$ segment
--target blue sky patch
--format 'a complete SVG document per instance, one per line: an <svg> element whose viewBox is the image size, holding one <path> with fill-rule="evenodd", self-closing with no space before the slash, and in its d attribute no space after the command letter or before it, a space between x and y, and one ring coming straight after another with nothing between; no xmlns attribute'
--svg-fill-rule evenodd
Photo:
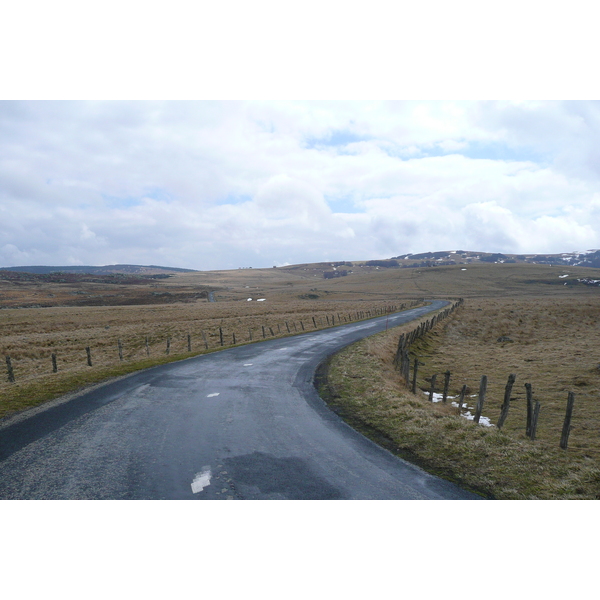
<svg viewBox="0 0 600 600"><path fill-rule="evenodd" d="M311 149L315 148L345 146L349 144L363 141L367 141L372 138L365 136L360 136L348 130L332 130L328 136L318 138L314 137L308 138L305 139L305 147Z"/></svg>
<svg viewBox="0 0 600 600"><path fill-rule="evenodd" d="M225 198L217 202L218 205L234 205L246 203L251 201L252 197L249 195L229 195Z"/></svg>
<svg viewBox="0 0 600 600"><path fill-rule="evenodd" d="M512 147L503 142L493 142L469 141L466 147L455 150L445 150L438 146L423 149L423 156L443 156L451 154L459 154L468 158L509 161L530 161L538 164L547 162L546 157L530 148L524 146Z"/></svg>
<svg viewBox="0 0 600 600"><path fill-rule="evenodd" d="M465 147L454 149L444 149L438 144L417 146L417 152L408 154L405 148L398 146L392 147L385 145L380 146L389 156L403 160L417 159L429 157L438 157L456 154L473 159L481 159L511 161L529 161L543 166L551 164L550 157L525 146L512 147L503 142L492 142L468 141ZM463 143L463 140L456 140Z"/></svg>
<svg viewBox="0 0 600 600"><path fill-rule="evenodd" d="M130 208L136 206L140 204L140 197L126 197L114 196L106 194L101 194L102 198L106 204L110 208L123 209Z"/></svg>
<svg viewBox="0 0 600 600"><path fill-rule="evenodd" d="M338 197L328 195L324 196L326 201L331 210L335 213L361 213L365 212L364 209L357 206L355 204L350 196L342 196Z"/></svg>
<svg viewBox="0 0 600 600"><path fill-rule="evenodd" d="M107 194L102 194L102 198L110 208L125 209L140 205L142 202L142 198L149 198L156 201L166 203L170 203L173 199L171 195L162 189L158 188L147 188L143 193L138 196L115 196Z"/></svg>
<svg viewBox="0 0 600 600"><path fill-rule="evenodd" d="M173 198L169 193L164 190L160 188L150 188L145 191L143 195L148 198L161 202L165 202L168 203L172 202Z"/></svg>

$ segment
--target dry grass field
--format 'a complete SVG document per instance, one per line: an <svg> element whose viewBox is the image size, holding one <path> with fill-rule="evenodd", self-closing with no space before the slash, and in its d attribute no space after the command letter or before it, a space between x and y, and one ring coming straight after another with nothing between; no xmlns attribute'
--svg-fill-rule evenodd
<svg viewBox="0 0 600 600"><path fill-rule="evenodd" d="M429 387L427 380L433 374L451 370L451 392L458 394L462 385L467 384L471 394L477 394L481 375L488 375L488 389L483 413L495 424L498 420L508 374L516 374L516 381L512 390L509 414L504 426L505 431L524 436L526 420L526 396L525 383L531 383L535 399L541 406L536 438L544 443L558 445L565 413L568 392L575 392L575 406L568 448L589 457L600 458L600 299L582 298L556 299L543 297L538 298L523 298L471 299L442 327L414 345L412 351L425 364L421 369L421 387Z"/></svg>
<svg viewBox="0 0 600 600"><path fill-rule="evenodd" d="M600 496L598 460L600 456L600 289L577 280L585 278L600 279L600 269L529 264L475 264L414 268L379 268L359 263L342 267L348 275L325 280L323 274L334 268L331 262L265 269L180 273L168 278L127 285L102 282L54 283L0 281L0 418L81 387L147 366L220 349L219 327L223 331L224 346L252 341L261 340L264 325L267 337L293 334L317 328L336 324L424 298L465 298L464 306L411 348L422 362L419 385L425 389L432 374L452 371L451 390L455 394L465 382L476 395L481 375L489 376L488 392L483 414L496 423L508 374L517 374L509 414L504 428L476 426L456 415L456 408L429 403L425 394L407 394L391 364L400 328L351 347L333 359L334 405L359 429L430 469L497 498L588 498ZM525 383L530 383L541 408L536 441L525 439ZM568 390L576 393L572 431L567 452L558 448ZM4 360L10 354L16 382L8 383ZM94 367L87 366L85 347L90 346ZM52 374L51 353L57 354L58 372ZM122 341L123 361L119 360L118 339ZM497 342L503 335L513 341ZM210 291L217 302L207 301ZM188 334L193 348L188 352ZM170 354L165 353L170 338Z"/></svg>
<svg viewBox="0 0 600 600"><path fill-rule="evenodd" d="M270 299L284 301L305 300L310 295L322 302L330 299L353 300L395 300L399 298L430 297L448 297L545 296L568 297L575 290L578 297L585 295L597 297L598 289L576 281L586 277L597 280L600 276L600 269L577 267L562 267L527 263L503 264L476 263L424 268L379 268L355 262L350 266L331 266L340 263L318 263L266 269L244 269L221 271L178 273L165 279L147 280L141 283L127 284L87 281L58 283L49 283L32 280L14 281L0 279L0 308L31 308L61 306L105 306L197 303L206 302L207 291L213 291L218 301L265 297L267 293ZM348 272L347 276L324 280L323 274L335 270Z"/></svg>

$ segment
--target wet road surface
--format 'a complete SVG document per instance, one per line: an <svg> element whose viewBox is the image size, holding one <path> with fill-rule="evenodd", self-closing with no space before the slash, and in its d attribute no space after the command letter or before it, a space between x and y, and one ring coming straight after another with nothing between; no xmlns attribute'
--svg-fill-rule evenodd
<svg viewBox="0 0 600 600"><path fill-rule="evenodd" d="M328 356L348 344L386 328L412 320L449 303L435 300L432 305L320 331L233 348L142 371L96 388L65 402L56 401L10 420L0 426L0 498L25 499L475 499L480 498L399 459L353 430L326 407L313 386L315 368Z"/></svg>

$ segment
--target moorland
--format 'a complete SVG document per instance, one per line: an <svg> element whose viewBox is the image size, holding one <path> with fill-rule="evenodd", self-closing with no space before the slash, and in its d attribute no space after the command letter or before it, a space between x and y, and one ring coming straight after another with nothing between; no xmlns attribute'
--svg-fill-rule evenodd
<svg viewBox="0 0 600 600"><path fill-rule="evenodd" d="M429 390L432 373L452 372L450 395L456 395L463 384L475 395L481 375L488 375L489 385L484 414L496 423L508 374L517 374L508 418L501 432L458 418L455 407L429 403L423 390L412 396L391 363L400 330L392 330L348 349L332 361L331 380L336 392L329 401L359 429L391 444L391 449L441 474L493 497L597 497L600 493L600 353L600 268L529 260L478 260L475 253L451 264L442 257L418 261L399 257L393 261L362 261L293 265L275 268L161 273L128 273L115 278L105 274L37 278L24 275L0 277L0 354L11 358L15 381L9 383L5 370L0 385L0 417L6 417L54 397L141 368L268 337L289 335L363 318L431 298L465 299L464 305L410 350L422 360L418 389ZM541 409L537 439L533 442L524 435L525 383L531 383ZM557 448L568 390L577 393L568 451ZM517 465L518 476L507 474L507 463ZM442 450L432 443L433 430L437 441L447 440ZM87 364L85 347L90 348L94 366ZM479 445L477 451L466 448L468 439ZM56 354L56 373L52 370L51 355Z"/></svg>

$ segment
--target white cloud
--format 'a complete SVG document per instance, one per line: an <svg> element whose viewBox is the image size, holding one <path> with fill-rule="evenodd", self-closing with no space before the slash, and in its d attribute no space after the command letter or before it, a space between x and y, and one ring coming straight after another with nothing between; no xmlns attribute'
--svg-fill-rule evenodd
<svg viewBox="0 0 600 600"><path fill-rule="evenodd" d="M403 253L457 248L510 252L560 252L575 247L600 247L600 105L596 102L235 102L1 102L0 114L0 267L21 264L105 264L113 262L149 263L207 269L391 256Z"/></svg>

